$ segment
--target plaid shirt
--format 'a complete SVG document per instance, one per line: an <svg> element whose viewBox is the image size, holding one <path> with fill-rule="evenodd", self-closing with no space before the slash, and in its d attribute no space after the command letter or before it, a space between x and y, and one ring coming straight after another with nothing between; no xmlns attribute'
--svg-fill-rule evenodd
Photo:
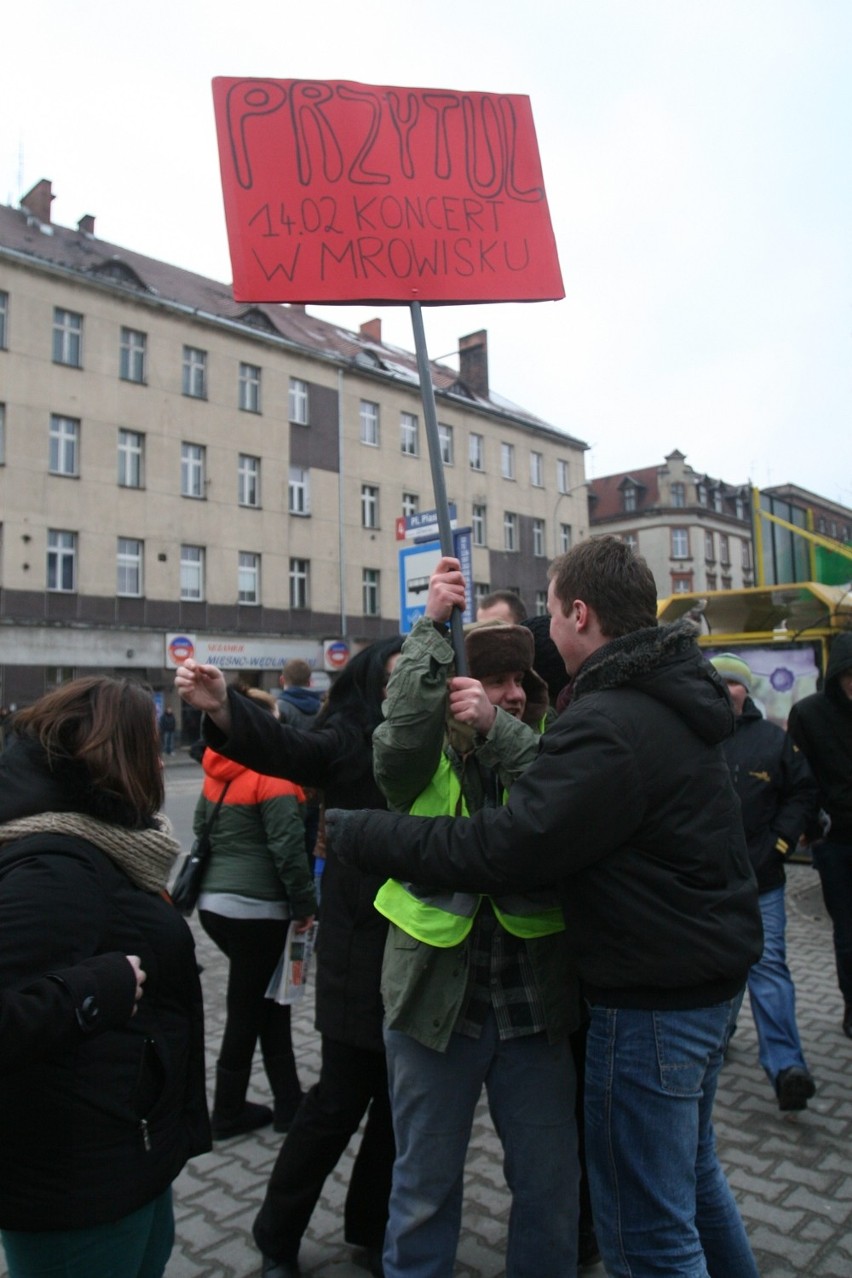
<svg viewBox="0 0 852 1278"><path fill-rule="evenodd" d="M466 994L454 1030L471 1038L479 1038L489 1011L494 1010L500 1039L504 1040L535 1034L546 1030L544 1010L539 997L524 940L511 934L499 923L489 897L483 897L469 937L470 961Z"/></svg>

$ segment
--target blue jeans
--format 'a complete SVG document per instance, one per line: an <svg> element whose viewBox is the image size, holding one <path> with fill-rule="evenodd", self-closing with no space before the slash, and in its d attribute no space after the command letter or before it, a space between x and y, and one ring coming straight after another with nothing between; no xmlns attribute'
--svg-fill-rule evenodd
<svg viewBox="0 0 852 1278"><path fill-rule="evenodd" d="M717 1158L711 1115L732 1009L731 1001L709 1008L675 1011L644 1011L593 1007L587 1042L585 1122L586 1153L596 1233L609 1278L757 1278L757 1270L735 1202Z"/></svg>
<svg viewBox="0 0 852 1278"><path fill-rule="evenodd" d="M117 1221L97 1226L66 1230L35 1232L3 1230L2 1236L10 1278L162 1278L174 1243L174 1222L171 1187L149 1203Z"/></svg>
<svg viewBox="0 0 852 1278"><path fill-rule="evenodd" d="M838 984L847 1006L852 1007L852 844L833 841L829 838L813 848L813 862L820 876L823 897L826 908L832 920Z"/></svg>
<svg viewBox="0 0 852 1278"><path fill-rule="evenodd" d="M785 934L786 919L784 890L783 886L760 895L759 900L764 932L764 947L761 959L750 969L748 980L750 1003L758 1037L760 1062L773 1085L779 1071L792 1066L806 1068L795 1017L795 990L786 959Z"/></svg>
<svg viewBox="0 0 852 1278"><path fill-rule="evenodd" d="M544 1033L502 1041L491 1013L479 1039L453 1033L446 1052L433 1051L400 1031L385 1030L391 1101L397 1148L383 1261L386 1278L450 1278L453 1272L462 1212L464 1163L475 1111L484 1083L491 1115L504 1150L504 1174L512 1196L506 1256L506 1278L575 1278L579 1176L574 1108L575 1074L568 1040L551 1046Z"/></svg>

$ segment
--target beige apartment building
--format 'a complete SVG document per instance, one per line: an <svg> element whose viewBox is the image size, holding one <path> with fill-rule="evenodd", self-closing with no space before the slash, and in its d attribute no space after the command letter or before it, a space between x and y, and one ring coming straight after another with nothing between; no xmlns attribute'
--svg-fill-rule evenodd
<svg viewBox="0 0 852 1278"><path fill-rule="evenodd" d="M383 342L378 319L353 332L315 318L304 307L236 304L227 286L97 239L89 215L72 230L50 222L51 184L42 180L16 208L0 207L0 702L22 704L64 679L86 672L133 672L164 691L171 687L173 660L187 646L270 687L284 658L300 654L322 671L326 641L343 640L351 649L399 629L400 519L434 507L415 356ZM446 493L472 535L472 571L476 592L516 588L531 613L544 611L548 560L588 532L583 443L491 392L485 331L459 339L459 369L433 364Z"/></svg>
<svg viewBox="0 0 852 1278"><path fill-rule="evenodd" d="M664 464L597 478L589 484L589 512L592 535L612 534L620 537L645 558L654 575L660 597L682 592L735 589L754 584L749 484L732 484L693 470L682 452L675 450L664 459Z"/></svg>

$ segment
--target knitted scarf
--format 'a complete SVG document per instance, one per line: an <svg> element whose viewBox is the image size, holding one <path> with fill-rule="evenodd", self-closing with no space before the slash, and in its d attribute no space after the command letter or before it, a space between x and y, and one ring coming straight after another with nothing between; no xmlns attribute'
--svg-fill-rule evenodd
<svg viewBox="0 0 852 1278"><path fill-rule="evenodd" d="M172 867L182 848L173 833L171 824L165 815L159 813L154 819L158 828L138 830L130 829L89 816L71 812L46 812L12 820L0 825L0 844L35 834L67 835L84 839L99 849L123 870L135 885L145 890L160 892L166 888Z"/></svg>

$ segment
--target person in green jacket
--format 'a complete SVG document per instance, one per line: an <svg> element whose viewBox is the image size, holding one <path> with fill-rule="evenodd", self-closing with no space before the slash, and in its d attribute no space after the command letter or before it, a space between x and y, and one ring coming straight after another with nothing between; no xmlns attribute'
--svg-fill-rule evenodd
<svg viewBox="0 0 852 1278"><path fill-rule="evenodd" d="M453 1269L461 1218L464 1162L475 1110L483 1085L504 1152L504 1171L512 1196L506 1263L507 1278L576 1274L578 1169L574 1100L575 1076L568 1036L577 1023L577 992L561 908L551 890L490 896L389 880L379 892L375 907L390 920L382 977L389 1081L397 1149L383 1262L385 1278L445 1278ZM464 640L471 677L455 677L447 624L453 608L465 606L464 580L457 560L445 556L431 578L424 617L413 626L389 683L384 720L373 736L374 774L392 809L422 816L464 815L505 802L509 786L535 757L547 704L546 687L532 669L534 646L529 629L497 622L469 628Z"/></svg>

